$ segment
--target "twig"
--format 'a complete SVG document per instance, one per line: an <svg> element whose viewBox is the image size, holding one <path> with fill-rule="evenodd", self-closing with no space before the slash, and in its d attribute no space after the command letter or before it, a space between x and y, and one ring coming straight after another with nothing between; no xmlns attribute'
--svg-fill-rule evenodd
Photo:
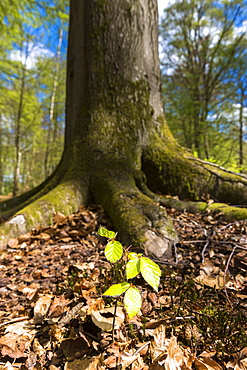
<svg viewBox="0 0 247 370"><path fill-rule="evenodd" d="M112 342L114 342L114 329L116 317L117 308L118 300L117 298L116 301L114 309L113 323L112 332Z"/></svg>
<svg viewBox="0 0 247 370"><path fill-rule="evenodd" d="M21 364L16 364L12 363L11 366L14 367L19 368L23 365ZM6 361L5 363L0 362L0 365L6 365Z"/></svg>
<svg viewBox="0 0 247 370"><path fill-rule="evenodd" d="M236 221L228 224L219 229L218 231L221 231L233 225L235 225L239 223L247 223L247 220L238 220L240 221Z"/></svg>
<svg viewBox="0 0 247 370"><path fill-rule="evenodd" d="M227 300L231 307L232 309L233 307L233 305L231 301L227 292L226 285L226 276L229 268L230 262L234 253L237 248L245 250L247 250L247 248L245 247L240 246L242 245L236 245L238 244L234 245L233 249L227 261L225 270L224 275L224 290Z"/></svg>
<svg viewBox="0 0 247 370"><path fill-rule="evenodd" d="M202 257L202 263L204 263L205 259L205 257L204 259L206 249L208 246L210 242L210 240L207 240L206 244L205 244L201 253Z"/></svg>
<svg viewBox="0 0 247 370"><path fill-rule="evenodd" d="M230 262L235 251L237 247L237 246L236 244L233 248L233 249L227 261L225 270L224 275L224 290L227 300L231 307L232 309L233 307L233 305L229 298L229 297L226 287L226 277Z"/></svg>
<svg viewBox="0 0 247 370"><path fill-rule="evenodd" d="M22 317L16 318L9 321L5 322L1 324L0 323L0 327L2 327L6 325L21 321L23 321L29 319L29 316L24 316Z"/></svg>
<svg viewBox="0 0 247 370"><path fill-rule="evenodd" d="M174 251L175 259L175 263L178 263L177 247L177 243L174 243Z"/></svg>
<svg viewBox="0 0 247 370"><path fill-rule="evenodd" d="M204 233L207 238L207 240L205 244L201 253L202 257L202 264L205 260L205 253L206 249L210 243L211 241L212 243L212 238L214 237L215 233L215 231L213 231L211 236L209 237L207 236L207 232L204 228Z"/></svg>
<svg viewBox="0 0 247 370"><path fill-rule="evenodd" d="M0 302L0 306L1 306L14 301L15 300L17 300L17 298L15 298L2 302Z"/></svg>
<svg viewBox="0 0 247 370"><path fill-rule="evenodd" d="M148 345L150 344L150 341L149 341L142 346L133 354L128 353L124 352L123 353L125 356L132 357L136 356L140 351Z"/></svg>

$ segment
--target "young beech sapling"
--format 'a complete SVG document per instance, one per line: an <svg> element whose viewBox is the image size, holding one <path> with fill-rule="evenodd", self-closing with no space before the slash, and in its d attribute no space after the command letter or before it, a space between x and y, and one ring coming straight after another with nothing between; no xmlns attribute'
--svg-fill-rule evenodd
<svg viewBox="0 0 247 370"><path fill-rule="evenodd" d="M128 261L125 266L125 271L126 279L128 280L133 278L140 274L150 286L158 292L159 281L160 283L161 270L157 264L148 258L139 253L137 253L126 251L124 253L126 256ZM124 307L130 319L138 313L142 304L142 299L139 290L131 283L125 281L113 285L102 294L106 296L115 297L124 294ZM114 263L121 259L123 257L123 247L121 243L115 240L117 233L108 230L104 228L100 228L98 231L98 235L105 237L109 240L105 249L105 256L109 262Z"/></svg>

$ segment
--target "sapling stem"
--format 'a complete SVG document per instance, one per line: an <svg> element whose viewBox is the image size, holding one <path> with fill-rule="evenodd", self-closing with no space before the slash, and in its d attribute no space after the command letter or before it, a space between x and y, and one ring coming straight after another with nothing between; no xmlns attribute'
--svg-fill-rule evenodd
<svg viewBox="0 0 247 370"><path fill-rule="evenodd" d="M116 300L114 310L113 324L112 331L112 342L114 342L114 331L116 318L117 306L118 302L118 298L116 298Z"/></svg>

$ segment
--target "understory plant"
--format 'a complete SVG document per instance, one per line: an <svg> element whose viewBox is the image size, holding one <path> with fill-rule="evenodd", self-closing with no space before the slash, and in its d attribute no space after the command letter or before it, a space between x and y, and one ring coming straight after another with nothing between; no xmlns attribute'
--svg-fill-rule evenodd
<svg viewBox="0 0 247 370"><path fill-rule="evenodd" d="M118 241L115 240L117 233L113 232L101 227L98 231L99 235L108 239L108 242L105 249L105 255L108 261L114 264L122 258L125 266L125 275L127 280L113 285L103 293L104 296L113 297L118 297L124 294L124 307L130 319L134 317L140 310L142 303L142 298L140 293L136 286L127 281L134 278L138 275L141 274L144 279L154 290L158 291L159 282L160 282L161 271L158 265L150 259L144 256L140 253L129 252L128 250L124 250L122 244Z"/></svg>

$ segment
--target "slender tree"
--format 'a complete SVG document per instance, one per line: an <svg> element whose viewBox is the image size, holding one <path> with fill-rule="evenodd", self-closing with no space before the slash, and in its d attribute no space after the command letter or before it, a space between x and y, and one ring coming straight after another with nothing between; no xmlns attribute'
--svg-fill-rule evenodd
<svg viewBox="0 0 247 370"><path fill-rule="evenodd" d="M211 194L220 201L247 204L247 178L229 172L208 163L200 163L188 152L179 146L173 138L164 119L161 100L160 77L158 49L158 13L156 0L71 0L68 56L65 147L61 161L55 172L40 186L21 196L1 203L2 217L7 217L19 210L2 230L3 239L12 232L26 231L37 222L45 224L52 221L52 215L54 211L69 213L76 210L80 205L94 202L103 206L110 217L122 240L126 243L144 247L147 252L153 252L158 256L169 255L171 244L178 239L171 221L163 208L158 205L156 196L150 191L157 191L193 200L200 200L203 193Z"/></svg>
<svg viewBox="0 0 247 370"><path fill-rule="evenodd" d="M58 44L55 61L55 68L51 94L50 99L49 115L48 122L47 136L46 145L44 168L45 176L48 177L49 173L49 168L48 164L49 160L49 156L51 152L50 146L51 144L52 134L55 130L54 131L55 111L55 102L57 97L58 81L60 69L61 61L60 59L62 43L63 34L63 30L62 27L59 31L59 37Z"/></svg>
<svg viewBox="0 0 247 370"><path fill-rule="evenodd" d="M166 109L176 130L180 128L179 135L184 137L185 145L195 151L199 156L209 159L211 155L210 132L215 132L215 117L229 106L228 102L236 92L237 87L234 83L234 74L233 69L235 58L240 56L244 49L239 47L245 38L245 32L237 32L237 26L242 13L245 12L244 1L216 1L212 4L212 0L178 0L164 11L161 32L163 37L164 59L164 93L167 97ZM221 127L226 127L223 119L220 123Z"/></svg>

